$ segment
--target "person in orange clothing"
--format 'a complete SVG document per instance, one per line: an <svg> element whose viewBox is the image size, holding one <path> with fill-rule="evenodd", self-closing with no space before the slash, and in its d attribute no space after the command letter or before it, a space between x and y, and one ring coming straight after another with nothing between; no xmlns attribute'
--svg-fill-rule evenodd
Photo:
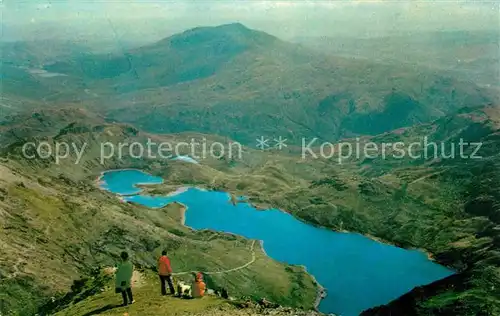
<svg viewBox="0 0 500 316"><path fill-rule="evenodd" d="M195 298L200 298L204 296L206 289L206 285L203 280L203 274L200 272L198 272L195 276L195 280L192 285L192 297Z"/></svg>
<svg viewBox="0 0 500 316"><path fill-rule="evenodd" d="M162 251L162 256L159 258L158 263L158 272L160 280L161 286L161 294L163 295L167 295L166 291L165 282L167 282L169 287L170 292L172 295L175 294L175 291L172 280L172 270L170 260L167 255L167 251L163 250L165 251Z"/></svg>

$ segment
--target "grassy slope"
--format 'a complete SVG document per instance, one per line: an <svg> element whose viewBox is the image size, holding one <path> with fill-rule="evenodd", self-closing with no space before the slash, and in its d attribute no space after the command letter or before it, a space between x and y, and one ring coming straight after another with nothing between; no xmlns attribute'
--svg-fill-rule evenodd
<svg viewBox="0 0 500 316"><path fill-rule="evenodd" d="M140 282L133 284L133 291L135 303L126 307L121 307L121 296L114 293L112 284L102 282L97 286L98 290L98 294L72 304L63 310L55 314L57 316L86 316L98 313L102 315L132 315L206 315L214 316L231 315L291 315L293 311L293 315L318 315L317 313L298 310L287 309L263 310L254 306L250 306L250 308L240 308L244 305L243 301L227 301L211 296L206 296L202 299L188 300L181 299L170 296L163 296L158 295L158 286L157 277L151 274L143 273ZM87 288L96 287L95 280L86 285Z"/></svg>

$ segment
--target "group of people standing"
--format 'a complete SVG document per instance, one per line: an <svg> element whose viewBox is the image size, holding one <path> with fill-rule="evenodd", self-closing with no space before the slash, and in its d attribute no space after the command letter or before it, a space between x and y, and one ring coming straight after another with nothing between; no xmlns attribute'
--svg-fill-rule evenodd
<svg viewBox="0 0 500 316"><path fill-rule="evenodd" d="M158 260L158 264L157 268L160 282L161 292L162 295L168 295L166 289L166 284L168 284L169 294L187 298L200 298L205 295L206 285L203 280L203 274L200 272L196 273L194 280L190 286L188 286L180 282L177 287L177 293L176 293L172 276L173 269L172 271L171 263L166 251L163 251L161 256ZM127 252L121 252L121 261L118 266L116 271L115 288L115 293L121 293L123 300L123 306L134 303L133 295L131 287L133 272L133 264L129 261L129 256Z"/></svg>

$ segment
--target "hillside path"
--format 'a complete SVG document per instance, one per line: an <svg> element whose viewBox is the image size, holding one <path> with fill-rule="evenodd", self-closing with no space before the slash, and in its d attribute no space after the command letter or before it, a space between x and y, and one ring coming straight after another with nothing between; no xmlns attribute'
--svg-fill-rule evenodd
<svg viewBox="0 0 500 316"><path fill-rule="evenodd" d="M447 169L436 172L426 175L414 180L408 184L413 184L419 182L423 180L431 177L437 175L441 174L449 170L451 168L447 168Z"/></svg>
<svg viewBox="0 0 500 316"><path fill-rule="evenodd" d="M245 268L249 266L255 262L256 260L256 254L254 248L256 241L252 241L252 242L250 250L252 254L252 259L248 262L241 266L230 269L218 271L207 271L209 272L201 271L205 274L222 274L237 271ZM194 271L186 271L182 272L172 273L173 276L188 274L192 273Z"/></svg>

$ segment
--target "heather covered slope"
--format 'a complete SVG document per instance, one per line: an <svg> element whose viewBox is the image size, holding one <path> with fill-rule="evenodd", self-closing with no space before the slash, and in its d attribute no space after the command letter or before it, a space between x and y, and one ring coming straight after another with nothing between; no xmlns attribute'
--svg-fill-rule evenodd
<svg viewBox="0 0 500 316"><path fill-rule="evenodd" d="M430 121L469 105L481 106L496 101L496 95L471 83L458 80L431 70L424 70L414 66L387 65L347 58L326 56L236 23L214 27L195 28L143 47L127 50L120 54L92 55L60 61L45 67L48 71L66 74L71 83L77 85L78 97L108 118L131 123L146 131L161 133L193 131L226 136L247 143L253 143L255 138L266 134L298 139L315 136L330 140L361 134L377 134L397 128Z"/></svg>

